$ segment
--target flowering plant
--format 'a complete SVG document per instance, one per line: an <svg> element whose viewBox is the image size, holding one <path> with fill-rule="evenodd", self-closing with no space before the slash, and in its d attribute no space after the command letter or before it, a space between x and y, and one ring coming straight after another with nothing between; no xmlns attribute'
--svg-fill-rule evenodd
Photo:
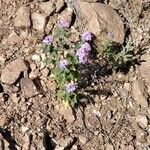
<svg viewBox="0 0 150 150"><path fill-rule="evenodd" d="M80 65L88 63L88 59L90 52L92 48L91 47L92 34L89 32L84 32L78 42L74 43L69 41L69 37L71 34L71 29L69 28L69 24L65 19L61 19L63 20L60 20L59 25L55 30L54 34L51 36L49 35L44 38L43 41L44 46L43 49L47 54L47 58L46 59L48 63L52 63L54 66L52 69L52 73L56 81L58 86L58 90L57 94L64 102L73 106L77 103L78 87L78 82L80 78L79 64Z"/></svg>

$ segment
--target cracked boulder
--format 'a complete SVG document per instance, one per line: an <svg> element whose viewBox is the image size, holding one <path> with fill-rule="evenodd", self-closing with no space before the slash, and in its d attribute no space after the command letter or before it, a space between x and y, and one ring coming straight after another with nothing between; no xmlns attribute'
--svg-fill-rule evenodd
<svg viewBox="0 0 150 150"><path fill-rule="evenodd" d="M77 0L75 3L76 6L79 7L80 12L80 16L79 14L78 17L82 16L82 20L79 18L84 26L84 28L88 28L85 30L88 30L92 32L98 39L102 41L106 41L110 40L121 44L124 42L125 33L124 30L124 26L123 22L121 18L114 9L107 5L100 3L92 3L84 2L80 0Z"/></svg>

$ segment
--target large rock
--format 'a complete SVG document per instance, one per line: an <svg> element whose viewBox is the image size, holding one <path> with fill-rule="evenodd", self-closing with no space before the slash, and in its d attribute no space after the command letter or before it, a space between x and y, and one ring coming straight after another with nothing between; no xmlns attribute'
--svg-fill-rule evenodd
<svg viewBox="0 0 150 150"><path fill-rule="evenodd" d="M54 2L48 1L50 2L42 2L39 6L47 15L48 16L52 14L55 9L55 7L53 3Z"/></svg>
<svg viewBox="0 0 150 150"><path fill-rule="evenodd" d="M38 13L33 13L32 16L33 28L41 32L44 32L46 24L47 15L46 14Z"/></svg>
<svg viewBox="0 0 150 150"><path fill-rule="evenodd" d="M20 28L29 28L31 24L30 17L30 7L28 6L22 5L24 6L21 6L18 10L16 14L16 17L14 21L14 26Z"/></svg>
<svg viewBox="0 0 150 150"><path fill-rule="evenodd" d="M19 77L22 71L23 72L28 70L28 65L26 61L22 59L17 59L13 61L6 66L2 72L1 77L1 82L5 83L6 84L10 84L10 85L16 82Z"/></svg>
<svg viewBox="0 0 150 150"><path fill-rule="evenodd" d="M124 35L125 37L124 29L124 25L122 20L115 10L107 5L100 3L93 3L83 2L80 0L76 0L76 1L74 5L78 6L80 11L79 10L80 14L77 16L82 16L82 20L80 21L84 20L83 23L84 26L88 28L86 29L89 30L99 39L104 41L109 40L111 40L122 44L124 41Z"/></svg>

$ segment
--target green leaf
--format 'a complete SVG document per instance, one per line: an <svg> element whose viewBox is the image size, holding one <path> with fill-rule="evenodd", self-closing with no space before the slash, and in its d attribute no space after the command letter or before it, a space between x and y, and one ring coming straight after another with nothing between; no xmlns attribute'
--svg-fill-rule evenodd
<svg viewBox="0 0 150 150"><path fill-rule="evenodd" d="M61 97L60 98L64 99L64 98L66 94L66 93L64 90L60 90L57 92L57 96Z"/></svg>
<svg viewBox="0 0 150 150"><path fill-rule="evenodd" d="M73 108L74 106L77 102L77 96L75 94L71 94L73 95L70 95L70 101L71 99L70 103Z"/></svg>
<svg viewBox="0 0 150 150"><path fill-rule="evenodd" d="M70 63L71 64L77 64L78 62L78 60L76 56L74 54L74 56L70 54L66 54L68 55L66 56L68 60Z"/></svg>
<svg viewBox="0 0 150 150"><path fill-rule="evenodd" d="M59 68L56 68L52 70L52 73L57 76L61 74L61 73L64 71Z"/></svg>
<svg viewBox="0 0 150 150"><path fill-rule="evenodd" d="M76 43L75 44L74 50L75 49L76 50L80 48L83 43L84 42L78 42Z"/></svg>

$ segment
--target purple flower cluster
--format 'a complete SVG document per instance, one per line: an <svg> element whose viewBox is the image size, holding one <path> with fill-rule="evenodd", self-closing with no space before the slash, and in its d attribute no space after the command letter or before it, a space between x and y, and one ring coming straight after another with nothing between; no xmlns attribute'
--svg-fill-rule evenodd
<svg viewBox="0 0 150 150"><path fill-rule="evenodd" d="M61 69L65 69L68 64L69 64L67 60L65 59L64 59L59 62L59 66Z"/></svg>
<svg viewBox="0 0 150 150"><path fill-rule="evenodd" d="M60 23L60 27L63 28L68 28L69 26L69 24L67 20L63 19L61 19L59 23Z"/></svg>
<svg viewBox="0 0 150 150"><path fill-rule="evenodd" d="M66 90L69 94L70 93L74 91L75 91L76 87L77 86L73 83L68 83L66 86Z"/></svg>
<svg viewBox="0 0 150 150"><path fill-rule="evenodd" d="M89 41L93 40L92 39L92 34L91 33L87 31L88 32L84 32L82 35L82 40L86 42Z"/></svg>
<svg viewBox="0 0 150 150"><path fill-rule="evenodd" d="M88 62L88 57L89 53L91 50L91 45L89 43L85 42L80 48L80 49L77 50L76 55L78 56L79 60L80 63L84 64Z"/></svg>
<svg viewBox="0 0 150 150"><path fill-rule="evenodd" d="M49 35L47 36L43 39L43 43L47 45L51 45L53 41L53 37Z"/></svg>

